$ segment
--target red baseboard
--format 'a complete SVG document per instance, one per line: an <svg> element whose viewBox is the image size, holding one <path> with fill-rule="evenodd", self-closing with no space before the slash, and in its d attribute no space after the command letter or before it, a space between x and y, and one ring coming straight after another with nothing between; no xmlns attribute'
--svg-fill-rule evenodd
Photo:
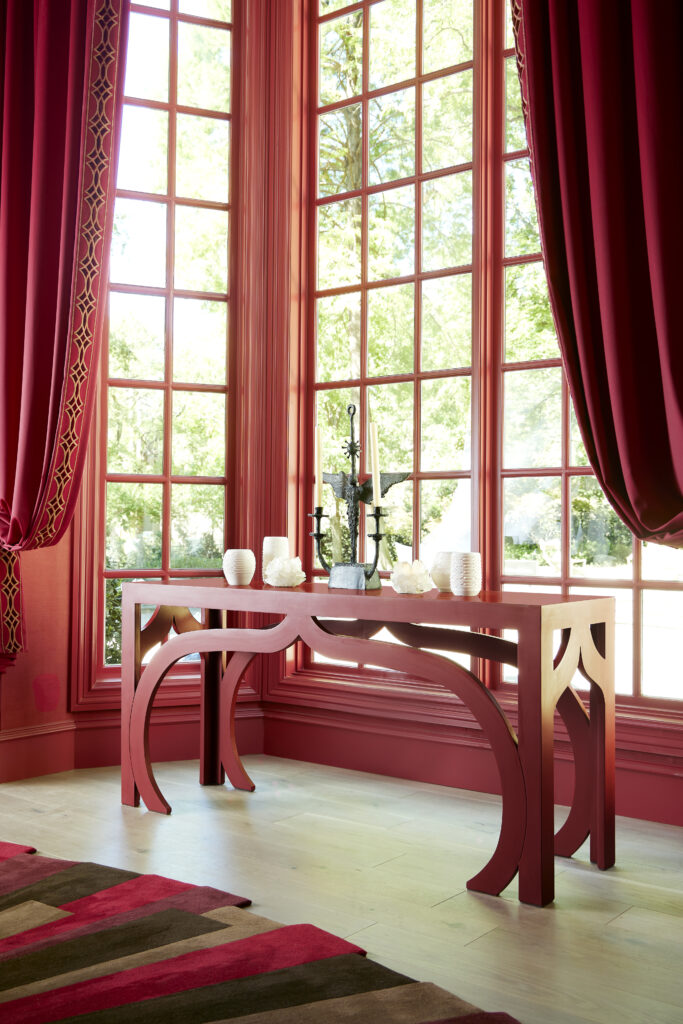
<svg viewBox="0 0 683 1024"><path fill-rule="evenodd" d="M319 709L271 708L266 712L263 752L271 755L493 794L500 793L499 777L493 756L482 740L465 740L460 736L446 737L440 729L429 736L414 734L405 725L385 722L379 727L377 721L355 721L348 715L341 716ZM641 764L617 759L616 808L618 815L683 827L683 775L672 773L670 765ZM573 762L560 752L555 758L555 796L557 804L570 804L574 783Z"/></svg>

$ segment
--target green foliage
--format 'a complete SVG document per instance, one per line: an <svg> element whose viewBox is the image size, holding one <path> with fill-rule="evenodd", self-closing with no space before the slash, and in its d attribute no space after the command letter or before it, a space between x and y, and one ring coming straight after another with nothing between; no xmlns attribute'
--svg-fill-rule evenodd
<svg viewBox="0 0 683 1024"><path fill-rule="evenodd" d="M109 578L105 582L105 647L104 656L106 665L115 665L121 663L121 596L122 580Z"/></svg>

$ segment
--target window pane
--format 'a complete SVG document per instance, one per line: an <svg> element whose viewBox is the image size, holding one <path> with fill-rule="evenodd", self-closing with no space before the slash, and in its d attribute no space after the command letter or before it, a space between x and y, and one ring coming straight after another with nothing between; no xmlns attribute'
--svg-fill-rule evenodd
<svg viewBox="0 0 683 1024"><path fill-rule="evenodd" d="M317 381L343 380L360 377L361 292L352 293L321 298L317 300Z"/></svg>
<svg viewBox="0 0 683 1024"><path fill-rule="evenodd" d="M506 90L505 152L527 149L527 142L522 107L521 92L515 56L510 56L505 62Z"/></svg>
<svg viewBox="0 0 683 1024"><path fill-rule="evenodd" d="M216 20L231 21L231 0L180 0L179 5L180 12L193 15L199 17L204 17Z"/></svg>
<svg viewBox="0 0 683 1024"><path fill-rule="evenodd" d="M320 15L334 12L334 11L350 5L353 0L319 0L319 11Z"/></svg>
<svg viewBox="0 0 683 1024"><path fill-rule="evenodd" d="M414 395L412 382L370 386L368 390L368 420L377 424L378 430L380 467L382 471L413 471L413 417Z"/></svg>
<svg viewBox="0 0 683 1024"><path fill-rule="evenodd" d="M473 0L423 0L423 69L425 73L471 60L473 56Z"/></svg>
<svg viewBox="0 0 683 1024"><path fill-rule="evenodd" d="M422 281L422 337L421 360L423 370L466 367L472 365L472 279L469 273Z"/></svg>
<svg viewBox="0 0 683 1024"><path fill-rule="evenodd" d="M224 550L224 488L220 486L185 484L173 484L171 491L171 567L176 568L217 568L221 567Z"/></svg>
<svg viewBox="0 0 683 1024"><path fill-rule="evenodd" d="M414 285L411 283L397 286L373 289L368 292L368 375L373 376L380 376L412 372L414 365Z"/></svg>
<svg viewBox="0 0 683 1024"><path fill-rule="evenodd" d="M562 397L562 370L558 367L508 372L504 374L504 445L503 460L505 468L521 468L541 466L552 467L561 465Z"/></svg>
<svg viewBox="0 0 683 1024"><path fill-rule="evenodd" d="M163 101L168 101L169 64L169 22L167 18L131 13L129 23L129 35L127 51L124 92L126 96Z"/></svg>
<svg viewBox="0 0 683 1024"><path fill-rule="evenodd" d="M360 104L350 104L340 109L319 116L319 165L318 194L322 196L360 189L362 182L362 117Z"/></svg>
<svg viewBox="0 0 683 1024"><path fill-rule="evenodd" d="M422 164L425 171L434 170L471 161L473 145L473 73L468 70L423 84L423 115Z"/></svg>
<svg viewBox="0 0 683 1024"><path fill-rule="evenodd" d="M558 358L560 354L555 331L544 268L541 262L505 267L505 360L509 362L525 362L540 359Z"/></svg>
<svg viewBox="0 0 683 1024"><path fill-rule="evenodd" d="M345 285L359 283L361 274L361 202L358 197L324 205L318 208L318 287L322 289L338 287Z"/></svg>
<svg viewBox="0 0 683 1024"><path fill-rule="evenodd" d="M105 579L105 626L104 649L104 661L106 665L116 665L121 664L121 587L122 581L118 579Z"/></svg>
<svg viewBox="0 0 683 1024"><path fill-rule="evenodd" d="M164 371L165 300L161 297L111 292L109 304L109 377L155 380L163 380Z"/></svg>
<svg viewBox="0 0 683 1024"><path fill-rule="evenodd" d="M368 200L369 216L368 242L369 246L368 275L370 281L386 278L405 276L414 273L415 211L415 187L411 185L371 195Z"/></svg>
<svg viewBox="0 0 683 1024"><path fill-rule="evenodd" d="M644 696L680 699L683 692L683 663L680 656L681 624L683 620L683 593L679 591L644 591L642 599L643 639L642 674L642 692Z"/></svg>
<svg viewBox="0 0 683 1024"><path fill-rule="evenodd" d="M570 589L570 594L591 595L612 597L616 598L615 609L615 691L619 694L631 694L633 690L633 593L630 589L616 589L612 590L588 587L575 587ZM572 681L573 686L578 689L587 689L589 684L578 671Z"/></svg>
<svg viewBox="0 0 683 1024"><path fill-rule="evenodd" d="M470 451L471 439L471 379L467 377L452 377L439 380L424 380L421 386L421 457L420 470L425 471L453 471L470 469L471 459Z"/></svg>
<svg viewBox="0 0 683 1024"><path fill-rule="evenodd" d="M164 286L166 275L166 204L119 198L115 201L115 212L110 260L110 280L117 283L157 286Z"/></svg>
<svg viewBox="0 0 683 1024"><path fill-rule="evenodd" d="M167 193L168 129L168 114L164 111L156 110L125 104L123 110L120 151L117 178L117 188L140 192Z"/></svg>
<svg viewBox="0 0 683 1024"><path fill-rule="evenodd" d="M231 33L227 30L180 22L178 26L178 84L177 93L179 105L228 112L230 108L230 63Z"/></svg>
<svg viewBox="0 0 683 1024"><path fill-rule="evenodd" d="M458 550L471 550L471 483L469 479L449 480L425 480L420 483L420 558L429 568L437 551Z"/></svg>
<svg viewBox="0 0 683 1024"><path fill-rule="evenodd" d="M424 182L422 189L422 269L428 271L454 266L469 264L472 258L472 172L463 172Z"/></svg>
<svg viewBox="0 0 683 1024"><path fill-rule="evenodd" d="M110 483L106 487L106 569L155 568L161 564L161 549L162 485L150 483Z"/></svg>
<svg viewBox="0 0 683 1024"><path fill-rule="evenodd" d="M683 582L683 549L676 549L666 545L651 543L642 543L642 578L650 580L666 580Z"/></svg>
<svg viewBox="0 0 683 1024"><path fill-rule="evenodd" d="M570 465L575 466L587 466L589 462L586 451L581 436L572 401L570 397Z"/></svg>
<svg viewBox="0 0 683 1024"><path fill-rule="evenodd" d="M228 213L220 211L180 206L176 208L175 245L175 270L174 281L175 287L188 290L222 293L227 292L228 226Z"/></svg>
<svg viewBox="0 0 683 1024"><path fill-rule="evenodd" d="M319 90L320 104L324 105L336 102L345 98L359 95L362 90L362 58L363 14L361 10L338 18L320 25L319 44Z"/></svg>
<svg viewBox="0 0 683 1024"><path fill-rule="evenodd" d="M507 479L503 480L504 552L504 573L511 575L530 575L555 576L560 574L561 560L561 486L559 477L535 478L523 478Z"/></svg>
<svg viewBox="0 0 683 1024"><path fill-rule="evenodd" d="M317 423L321 433L323 472L332 473L343 471L350 472L350 462L343 452L342 446L349 437L349 418L347 409L350 404L355 404L357 411L354 423L356 440L359 440L360 428L360 392L358 388L344 388L316 392L316 409ZM324 488L324 495L330 489L327 485Z"/></svg>
<svg viewBox="0 0 683 1024"><path fill-rule="evenodd" d="M505 49L512 48L515 44L512 17L512 4L505 4Z"/></svg>
<svg viewBox="0 0 683 1024"><path fill-rule="evenodd" d="M410 88L372 99L369 103L370 136L369 141L369 181L371 185L413 175L415 171L415 89Z"/></svg>
<svg viewBox="0 0 683 1024"><path fill-rule="evenodd" d="M378 566L380 570L390 570L399 560L412 561L414 556L413 547L413 483L409 479L393 486L382 500L382 508L386 515L382 522L382 529L385 534L380 543L380 556ZM368 538L366 545L366 559L371 560L374 556L374 541ZM385 469L383 462L381 469Z"/></svg>
<svg viewBox="0 0 683 1024"><path fill-rule="evenodd" d="M227 203L229 196L229 160L230 122L216 118L177 114L176 178L176 194L181 197Z"/></svg>
<svg viewBox="0 0 683 1024"><path fill-rule="evenodd" d="M161 474L163 467L164 396L162 391L144 389L111 387L108 392L108 439L107 462L108 471L114 473L139 474Z"/></svg>
<svg viewBox="0 0 683 1024"><path fill-rule="evenodd" d="M225 472L225 452L226 432L224 395L196 392L173 392L173 405L172 471L174 475L187 476L223 476Z"/></svg>
<svg viewBox="0 0 683 1024"><path fill-rule="evenodd" d="M506 162L505 167L505 256L512 256L540 252L540 242L533 188L529 165L529 159L525 158Z"/></svg>
<svg viewBox="0 0 683 1024"><path fill-rule="evenodd" d="M180 382L193 383L224 384L226 380L226 362L227 303L195 299L175 298L174 303L173 351L173 379Z"/></svg>
<svg viewBox="0 0 683 1024"><path fill-rule="evenodd" d="M571 479L571 570L573 575L621 579L630 578L632 573L632 534L617 516L607 501L596 479L591 476L580 476Z"/></svg>
<svg viewBox="0 0 683 1024"><path fill-rule="evenodd" d="M370 89L380 88L413 77L415 72L416 13L414 0L385 0L370 7L370 44L369 73Z"/></svg>

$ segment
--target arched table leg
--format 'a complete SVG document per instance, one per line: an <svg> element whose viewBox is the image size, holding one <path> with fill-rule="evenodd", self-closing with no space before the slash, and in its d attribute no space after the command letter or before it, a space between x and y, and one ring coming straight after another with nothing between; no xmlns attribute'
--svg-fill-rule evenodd
<svg viewBox="0 0 683 1024"><path fill-rule="evenodd" d="M149 724L154 696L170 668L183 657L194 652L202 654L222 650L241 652L273 653L288 647L297 639L296 624L288 617L276 626L265 630L251 629L206 629L173 637L156 652L142 673L134 696L130 718L129 750L132 773L140 796L148 809L168 814L172 809L161 793L153 774L149 746Z"/></svg>
<svg viewBox="0 0 683 1024"><path fill-rule="evenodd" d="M502 791L502 819L500 836L494 853L484 868L466 883L469 889L497 896L510 882L517 872L524 839L524 825L526 818L526 800L524 783L514 733L494 697L472 673L442 657L422 650L407 648L384 642L329 635L311 619L302 619L300 625L300 638L312 648L327 657L351 660L408 673L412 676L439 683L462 699L479 723L492 748L500 775Z"/></svg>
<svg viewBox="0 0 683 1024"><path fill-rule="evenodd" d="M222 676L220 684L219 715L219 742L220 758L227 777L234 788L251 792L255 790L255 785L244 768L236 745L235 728L235 708L240 681L247 668L256 655L256 652L239 652L232 655Z"/></svg>
<svg viewBox="0 0 683 1024"><path fill-rule="evenodd" d="M573 753L575 773L575 782L571 808L568 817L555 836L555 853L560 856L571 857L587 838L590 830L590 812L594 782L592 772L590 740L590 725L588 715L580 698L571 687L567 687L558 700L557 707L567 729Z"/></svg>

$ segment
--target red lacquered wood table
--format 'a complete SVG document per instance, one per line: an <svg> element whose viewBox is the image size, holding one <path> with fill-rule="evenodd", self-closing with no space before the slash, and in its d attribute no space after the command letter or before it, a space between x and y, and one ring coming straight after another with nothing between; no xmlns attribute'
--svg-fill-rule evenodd
<svg viewBox="0 0 683 1024"><path fill-rule="evenodd" d="M178 660L191 653L203 654L201 717L200 783L221 784L226 776L236 789L254 790L235 745L234 712L237 689L247 666L257 654L281 651L300 639L323 656L399 671L443 686L461 698L479 723L494 753L501 780L502 820L498 844L489 862L467 883L469 889L498 895L519 871L519 899L541 907L554 899L554 855L571 856L590 834L590 858L603 870L614 864L614 599L534 593L484 592L472 599L435 591L420 595L397 594L390 588L368 591L329 590L325 582L306 583L294 589L263 586L231 587L221 578L123 583L122 610L122 803L137 807L141 796L148 809L169 814L171 809L155 781L149 754L149 724L153 698L167 672ZM433 650L457 651L518 666L518 736L494 696L475 675ZM554 835L553 726L555 708L562 715L576 762L573 804L564 825ZM276 624L262 628L226 628L227 612L262 613L280 618ZM578 668L590 682L589 711L570 684ZM517 643L474 630L517 630ZM384 626L405 646L371 639ZM158 609L141 629L142 605ZM187 613L188 608L202 608L203 626ZM161 640L165 640L143 667L142 658ZM178 635L167 636L173 624Z"/></svg>

